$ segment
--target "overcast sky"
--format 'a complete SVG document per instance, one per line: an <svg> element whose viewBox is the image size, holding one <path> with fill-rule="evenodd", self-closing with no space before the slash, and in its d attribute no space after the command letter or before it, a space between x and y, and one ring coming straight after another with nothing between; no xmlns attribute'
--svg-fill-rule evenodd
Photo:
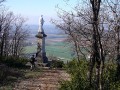
<svg viewBox="0 0 120 90"><path fill-rule="evenodd" d="M20 14L25 17L29 19L28 20L27 23L30 24L38 24L38 20L41 15L43 15L44 19L46 24L50 24L50 22L49 22L51 18L55 18L57 17L56 13L56 9L55 6L58 5L62 8L68 10L72 9L68 7L70 7L74 6L78 0L69 0L68 4L65 3L66 0L6 0L6 2L4 2L4 6L5 4L9 9L9 10L14 12L16 14Z"/></svg>

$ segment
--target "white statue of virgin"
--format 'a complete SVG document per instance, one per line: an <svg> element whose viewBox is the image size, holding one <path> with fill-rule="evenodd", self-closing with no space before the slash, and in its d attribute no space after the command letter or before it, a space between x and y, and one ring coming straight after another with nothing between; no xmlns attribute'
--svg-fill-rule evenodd
<svg viewBox="0 0 120 90"><path fill-rule="evenodd" d="M43 16L42 14L39 20L39 27L38 32L42 32L43 30L43 25L45 21L44 22Z"/></svg>

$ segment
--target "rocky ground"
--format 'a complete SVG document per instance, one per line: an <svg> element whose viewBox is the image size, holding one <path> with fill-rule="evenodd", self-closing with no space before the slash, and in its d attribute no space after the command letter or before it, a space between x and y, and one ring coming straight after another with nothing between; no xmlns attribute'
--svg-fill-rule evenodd
<svg viewBox="0 0 120 90"><path fill-rule="evenodd" d="M15 86L14 90L58 90L59 86L60 86L59 83L61 80L69 80L70 79L68 74L63 70L57 69L45 69L41 72L43 73L39 76L41 77L29 79L23 81L23 80L17 83Z"/></svg>

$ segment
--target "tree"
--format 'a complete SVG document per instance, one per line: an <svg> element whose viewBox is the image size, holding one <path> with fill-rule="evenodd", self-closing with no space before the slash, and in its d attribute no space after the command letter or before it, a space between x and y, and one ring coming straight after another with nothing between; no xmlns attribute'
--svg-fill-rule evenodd
<svg viewBox="0 0 120 90"><path fill-rule="evenodd" d="M113 1L109 0L111 1L107 0L106 1L111 13L110 14L112 15L111 20L111 25L113 30L115 34L114 36L115 38L115 48L116 54L117 68L117 74L116 72L117 77L119 77L120 79L120 0L115 0Z"/></svg>
<svg viewBox="0 0 120 90"><path fill-rule="evenodd" d="M75 47L72 47L76 54L77 58L77 59L80 63L80 58L82 57L86 58L85 52L90 53L90 51L88 47L90 47L91 43L91 39L90 41L91 35L91 28L89 26L91 25L88 25L89 21L89 20L84 19L86 18L90 19L90 17L86 15L88 15L92 13L87 10L85 14L85 12L81 12L78 7L75 7L75 13L76 13L78 14L74 14L71 10L71 12L66 12L68 11L63 10L58 7L58 9L62 12L58 12L58 17L61 19L57 21L58 20L52 20L53 23L59 28L65 32L66 35L67 33L67 41L73 45ZM84 53L83 51L84 48Z"/></svg>
<svg viewBox="0 0 120 90"><path fill-rule="evenodd" d="M104 89L104 85L105 81L103 80L105 73L104 67L105 65L105 59L107 63L108 62L111 61L106 58L108 58L114 60L115 57L119 50L119 31L118 33L119 27L118 29L119 17L118 19L119 14L117 12L117 27L116 24L115 25L116 19L114 18L113 17L116 16L116 15L113 16L111 12L108 12L112 10L109 8L113 8L109 5L110 7L104 2L106 1L102 2L101 0L88 0L84 2L85 6L82 4L82 9L77 3L77 6L73 9L74 11L69 12L62 9L58 7L58 18L59 16L60 20L54 20L53 22L56 26L64 31L68 36L67 40L71 43L72 43L76 52L78 61L80 62L80 58L81 58L80 54L82 54L85 58L88 53L89 53L91 57L90 60L89 65L90 63L89 71L89 75L88 73L89 78L90 88L95 87L95 90ZM88 52L86 53L84 53L82 49L83 48ZM118 7L116 11L119 12L119 8ZM115 47L115 46L117 46L116 50ZM118 5L118 6L120 5L116 4L114 5ZM113 11L115 8L112 9ZM119 68L118 70L120 70ZM117 31L116 29L117 28ZM115 21L114 20L115 19Z"/></svg>
<svg viewBox="0 0 120 90"><path fill-rule="evenodd" d="M91 60L90 64L91 62L90 73L90 83L92 86L91 81L92 75L91 77L93 70L94 65L95 67L95 63L97 63L96 69L97 67L97 71L96 74L97 72L97 77L96 81L97 85L96 83L97 87L96 85L96 90L98 90L102 87L98 85L100 85L100 76L101 62L102 60L104 63L103 54L103 48L101 42L100 34L98 30L98 28L99 20L98 22L99 16L99 12L100 8L101 0L90 0L91 6L92 4L93 19L92 25L93 29L92 40L93 40L92 45L92 51Z"/></svg>
<svg viewBox="0 0 120 90"><path fill-rule="evenodd" d="M28 32L28 28L25 24L24 26L25 20L25 19L20 16L18 17L16 17L14 23L13 22L13 26L12 30L13 28L12 32L11 36L12 36L10 44L11 48L11 50L10 54L17 57L22 54L24 47L25 41L29 35Z"/></svg>
<svg viewBox="0 0 120 90"><path fill-rule="evenodd" d="M25 23L25 19L21 16L16 16L13 14L14 13L7 10L5 9L7 8L1 8L0 21L0 56L7 56L12 55L17 57L18 56L21 54L22 54L24 48L25 40L27 39L28 35L28 27L23 23Z"/></svg>
<svg viewBox="0 0 120 90"><path fill-rule="evenodd" d="M0 40L1 38L0 47L0 54L1 56L5 55L5 57L8 53L8 49L9 45L8 40L9 42L9 35L11 27L11 25L14 19L14 16L12 12L8 12L5 8L2 8L1 11L2 13L0 15Z"/></svg>

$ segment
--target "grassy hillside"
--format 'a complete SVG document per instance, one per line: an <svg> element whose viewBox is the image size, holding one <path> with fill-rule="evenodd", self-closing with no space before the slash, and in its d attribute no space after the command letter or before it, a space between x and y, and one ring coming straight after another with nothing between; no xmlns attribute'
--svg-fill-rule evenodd
<svg viewBox="0 0 120 90"><path fill-rule="evenodd" d="M24 53L27 54L32 53L36 53L37 48L38 47L34 45L32 46L26 46L25 49Z"/></svg>
<svg viewBox="0 0 120 90"><path fill-rule="evenodd" d="M50 43L46 45L46 50L47 56L54 56L62 58L66 58L64 59L68 60L72 58L71 56L71 53L70 46L67 44L63 42L57 42L53 43ZM36 53L37 47L38 46L33 45L35 46L26 46L25 49L26 49L25 52L27 54L32 53Z"/></svg>
<svg viewBox="0 0 120 90"><path fill-rule="evenodd" d="M71 53L70 46L68 44L61 42L56 42L58 43L54 43L50 45L46 46L46 51L48 56L51 55L58 57L67 59L71 59L72 57L71 58Z"/></svg>

